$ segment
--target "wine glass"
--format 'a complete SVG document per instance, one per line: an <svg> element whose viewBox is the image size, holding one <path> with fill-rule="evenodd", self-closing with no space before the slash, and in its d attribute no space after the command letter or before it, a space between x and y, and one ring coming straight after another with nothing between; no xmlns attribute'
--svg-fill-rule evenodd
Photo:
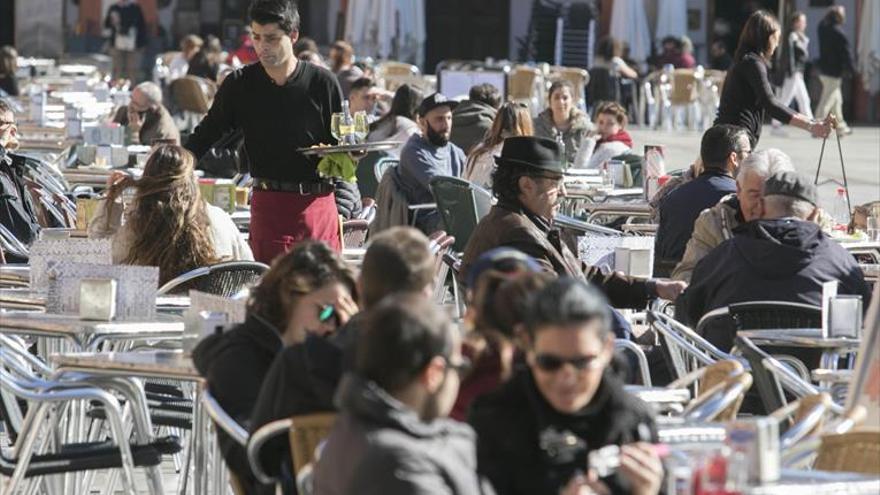
<svg viewBox="0 0 880 495"><path fill-rule="evenodd" d="M331 117L330 130L331 134L338 142L341 140L340 125L343 115L342 113L332 113Z"/></svg>
<svg viewBox="0 0 880 495"><path fill-rule="evenodd" d="M367 115L365 111L360 111L354 114L354 133L356 137L359 142L363 142L369 132L369 128Z"/></svg>

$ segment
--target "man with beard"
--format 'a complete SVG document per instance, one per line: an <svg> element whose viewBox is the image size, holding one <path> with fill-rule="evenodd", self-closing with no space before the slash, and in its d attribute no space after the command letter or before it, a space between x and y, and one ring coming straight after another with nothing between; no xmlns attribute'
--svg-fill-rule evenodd
<svg viewBox="0 0 880 495"><path fill-rule="evenodd" d="M293 45L299 37L299 13L288 0L254 0L249 9L254 46L260 62L236 70L229 75L219 89L209 112L193 133L186 146L199 158L222 137L236 130L243 131L244 144L250 158L250 170L255 182L251 208L250 243L256 260L268 263L293 243L308 239L322 240L335 249L340 249L339 230L333 183L317 175L318 157L308 156L297 150L321 143L334 143L330 128L331 113L341 112L341 92L333 74L310 63L298 61L293 54Z"/></svg>
<svg viewBox="0 0 880 495"><path fill-rule="evenodd" d="M448 176L459 177L464 169L466 161L464 152L450 141L452 126L452 111L458 103L448 99L440 93L434 93L423 100L418 108L419 124L421 134L413 134L402 149L398 169L400 186L409 204L435 203L429 186L430 180L436 176ZM420 211L416 220L416 226L428 235L439 226L440 216L438 210Z"/></svg>

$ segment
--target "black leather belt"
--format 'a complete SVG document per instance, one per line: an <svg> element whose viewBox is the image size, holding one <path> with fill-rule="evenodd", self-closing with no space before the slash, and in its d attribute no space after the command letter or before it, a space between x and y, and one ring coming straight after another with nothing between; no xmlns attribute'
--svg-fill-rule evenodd
<svg viewBox="0 0 880 495"><path fill-rule="evenodd" d="M253 184L253 189L263 191L290 192L298 193L302 195L319 194L325 194L335 191L333 184L326 182L290 182L266 179L255 178Z"/></svg>

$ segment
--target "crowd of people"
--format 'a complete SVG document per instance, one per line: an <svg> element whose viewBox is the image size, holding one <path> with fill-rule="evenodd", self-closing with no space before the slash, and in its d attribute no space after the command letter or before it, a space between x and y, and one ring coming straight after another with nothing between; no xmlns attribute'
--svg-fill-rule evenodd
<svg viewBox="0 0 880 495"><path fill-rule="evenodd" d="M786 43L787 76L779 99L770 84L769 64L784 32L771 13L755 12L746 23L729 67L716 123L702 134L696 166L656 195L655 278L640 279L588 265L575 254L554 221L567 194L564 181L568 168L602 169L609 161L635 154L627 109L614 100L596 105L591 114L578 107L575 85L565 80L554 81L547 90L548 107L533 116L526 105L503 101L497 87L477 84L462 102L403 83L391 93L357 63L350 43L334 42L325 62L315 42L301 36L297 8L282 0L253 0L248 37L227 58L217 38L184 37L180 54L170 61L171 77L197 76L219 84L210 109L184 142L155 82L134 85L130 102L113 117L129 130L132 142L154 145L140 179L114 172L87 232L91 238L111 238L113 263L158 266L160 284L195 268L227 260L256 260L272 265L250 292L245 323L203 339L191 354L213 397L233 419L252 432L275 419L317 412L339 413L313 470L314 493L448 493L465 494L602 493L648 495L662 493L664 474L653 410L623 389L634 375L630 364L614 354L614 340L635 338L622 309L644 310L656 298L675 303L677 319L692 327L709 311L742 301L771 300L820 304L823 282L838 280L840 294L860 295L866 307L871 293L856 260L826 234L815 186L796 173L785 151L758 147L766 115L820 137L847 130L840 114L840 74L852 65L841 54L840 9L834 7L819 32L824 53L836 46L835 65L822 64L823 100L814 120L804 85L805 17L794 16ZM466 287L467 314L456 323L434 299L435 256L428 236L444 227L438 209L403 210L396 226L372 234L357 272L342 259L338 196L358 189L318 175L318 159L301 149L335 142L329 124L344 102L370 117L366 142L395 140L404 143L387 153L400 163L384 175L376 196L380 213L391 196L407 206L435 203L430 183L437 177L460 177L491 192L496 201L475 228L462 253L459 282ZM217 142L237 132L247 151L252 184L249 237L246 242L227 213L202 199L194 169ZM13 107L0 99L0 222L25 244L33 243L39 228L23 176ZM114 70L133 79L144 21L132 2L121 0L109 12L106 26L113 31ZM254 476L245 448L218 430L222 453L236 482L249 493L276 493ZM295 482L288 443L284 438L265 448L263 463L292 493ZM624 78L639 78L619 42L607 38L599 46L600 65ZM693 68L692 46L670 37L655 63ZM587 464L588 454L609 445L620 446L619 470L602 477ZM0 89L17 93L9 68L6 49L0 52ZM704 335L724 351L732 346L731 334Z"/></svg>

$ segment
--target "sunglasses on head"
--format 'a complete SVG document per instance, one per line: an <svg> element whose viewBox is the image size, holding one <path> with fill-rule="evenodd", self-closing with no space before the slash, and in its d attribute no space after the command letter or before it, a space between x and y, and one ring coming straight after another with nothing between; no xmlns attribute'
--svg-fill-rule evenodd
<svg viewBox="0 0 880 495"><path fill-rule="evenodd" d="M598 356L580 356L572 358L564 358L551 354L542 353L535 356L535 365L541 370L547 372L555 372L562 368L565 364L569 364L578 371L597 368L601 363Z"/></svg>

